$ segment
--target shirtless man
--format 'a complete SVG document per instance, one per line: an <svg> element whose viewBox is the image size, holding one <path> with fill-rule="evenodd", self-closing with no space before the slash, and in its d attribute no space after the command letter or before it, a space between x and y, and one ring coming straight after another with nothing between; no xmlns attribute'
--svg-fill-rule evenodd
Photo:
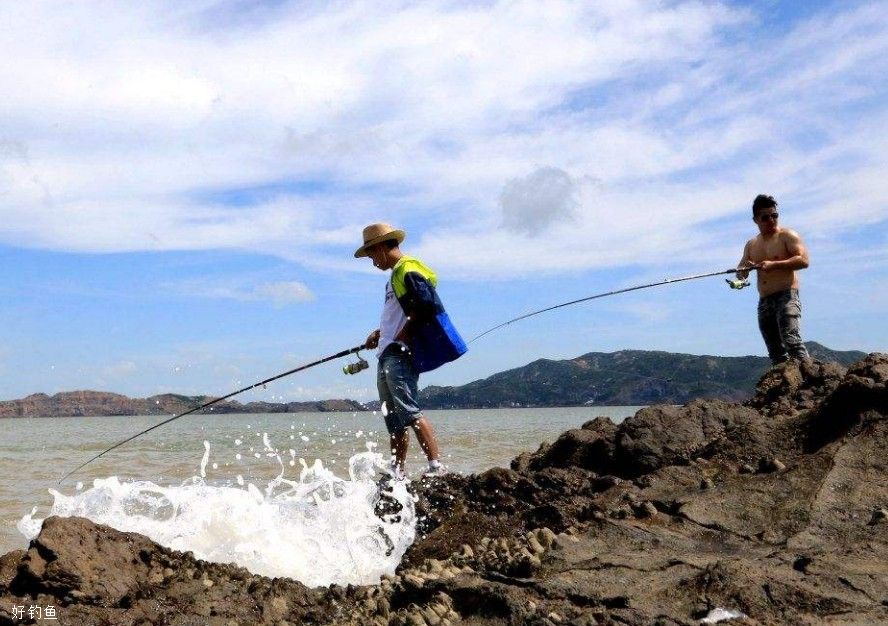
<svg viewBox="0 0 888 626"><path fill-rule="evenodd" d="M778 226L777 201L771 196L758 194L753 203L753 218L759 229L759 234L747 242L738 268L737 277L745 280L751 269L757 269L757 285L760 296L758 307L758 321L772 364L782 363L788 359L805 360L810 358L800 336L800 325L801 309L798 291L799 281L796 271L807 268L809 264L808 252L800 236L793 230Z"/></svg>

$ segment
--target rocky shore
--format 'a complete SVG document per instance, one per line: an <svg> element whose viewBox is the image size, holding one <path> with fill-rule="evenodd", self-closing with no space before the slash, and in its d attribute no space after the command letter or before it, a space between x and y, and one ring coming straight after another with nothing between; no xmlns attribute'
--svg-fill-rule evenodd
<svg viewBox="0 0 888 626"><path fill-rule="evenodd" d="M511 469L496 468L477 475L425 479L414 484L421 513L420 536L408 552L397 574L375 586L310 589L293 580L258 577L239 567L207 563L157 545L141 535L124 533L77 518L49 518L28 550L0 556L0 624L43 623L10 615L11 606L54 605L63 624L332 624L409 626L575 625L691 625L732 617L728 624L888 624L888 355L872 354L846 369L835 363L788 364L771 369L759 381L754 398L740 405L717 400L646 408L618 426L600 417L513 461Z"/></svg>

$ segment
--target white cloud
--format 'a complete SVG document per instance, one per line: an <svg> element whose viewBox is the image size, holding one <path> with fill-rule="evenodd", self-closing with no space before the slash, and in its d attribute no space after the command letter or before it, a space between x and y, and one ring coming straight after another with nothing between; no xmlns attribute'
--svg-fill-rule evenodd
<svg viewBox="0 0 888 626"><path fill-rule="evenodd" d="M888 220L883 179L886 104L879 78L888 68L888 11L884 2L830 10L768 40L758 39L755 13L723 3L565 2L498 2L460 6L447 2L377 6L340 2L322 9L284 6L238 12L228 3L199 2L170 6L89 2L56 5L33 3L0 6L2 54L15 62L0 67L3 113L0 129L0 242L19 246L94 252L226 248L262 252L332 268L359 271L347 258L362 225L380 219L413 225L410 244L442 270L468 277L481 262L491 275L512 276L533 272L658 262L664 253L691 262L712 248L709 221L743 213L754 194L767 189L782 201L805 197L797 223L834 237L827 220L838 200L854 207L842 228ZM265 292L240 285L215 287L218 297L300 300L299 288L270 287ZM279 190L226 207L216 191L265 187ZM545 228L547 245L558 254L539 254L524 235Z"/></svg>
<svg viewBox="0 0 888 626"><path fill-rule="evenodd" d="M164 288L184 296L242 301L267 301L279 306L294 303L305 303L315 300L315 294L304 283L297 281L278 281L250 284L242 280L232 279L195 279L162 285Z"/></svg>
<svg viewBox="0 0 888 626"><path fill-rule="evenodd" d="M253 292L256 299L267 299L279 304L283 304L293 302L306 302L314 300L315 296L307 286L297 281L291 281L287 282L277 282L258 285Z"/></svg>
<svg viewBox="0 0 888 626"><path fill-rule="evenodd" d="M109 378L113 380L124 380L132 376L138 371L138 367L136 363L130 360L121 360L103 368L100 375L105 378Z"/></svg>

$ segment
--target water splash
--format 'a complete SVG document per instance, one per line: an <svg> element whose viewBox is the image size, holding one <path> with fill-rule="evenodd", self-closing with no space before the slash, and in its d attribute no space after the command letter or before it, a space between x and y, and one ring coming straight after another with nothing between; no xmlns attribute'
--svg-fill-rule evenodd
<svg viewBox="0 0 888 626"><path fill-rule="evenodd" d="M211 447L208 441L204 440L203 443L205 450L202 459L200 467L200 475L202 478L206 478L206 468L209 458L210 451Z"/></svg>
<svg viewBox="0 0 888 626"><path fill-rule="evenodd" d="M142 533L161 545L177 550L190 551L203 560L241 565L258 575L291 577L309 586L377 583L382 575L392 573L415 536L415 508L405 483L388 481L383 495L376 480L387 468L382 456L368 442L368 450L349 458L349 479L338 478L317 459L311 467L300 459L302 467L298 480L284 477L284 464L279 457L280 473L262 489L238 476L235 485L209 485L204 477L210 447L206 443L200 476L193 477L179 486L163 487L149 481L121 482L116 476L94 480L93 487L69 496L50 489L54 501L49 515L85 517L124 531ZM42 523L35 508L16 525L29 540L38 536ZM398 514L377 516L375 509L382 498L395 500ZM265 437L266 450L273 448Z"/></svg>

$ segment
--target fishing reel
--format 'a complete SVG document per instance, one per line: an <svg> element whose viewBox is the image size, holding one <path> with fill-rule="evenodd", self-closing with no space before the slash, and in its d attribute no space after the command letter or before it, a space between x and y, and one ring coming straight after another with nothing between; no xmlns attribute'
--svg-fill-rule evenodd
<svg viewBox="0 0 888 626"><path fill-rule="evenodd" d="M344 374L349 375L353 375L358 373L369 368L370 366L369 362L362 358L360 354L356 354L358 361L354 363L350 363L346 365L342 368Z"/></svg>
<svg viewBox="0 0 888 626"><path fill-rule="evenodd" d="M728 279L724 279L731 289L741 290L746 287L751 286L749 280L743 279L733 279L735 280Z"/></svg>

